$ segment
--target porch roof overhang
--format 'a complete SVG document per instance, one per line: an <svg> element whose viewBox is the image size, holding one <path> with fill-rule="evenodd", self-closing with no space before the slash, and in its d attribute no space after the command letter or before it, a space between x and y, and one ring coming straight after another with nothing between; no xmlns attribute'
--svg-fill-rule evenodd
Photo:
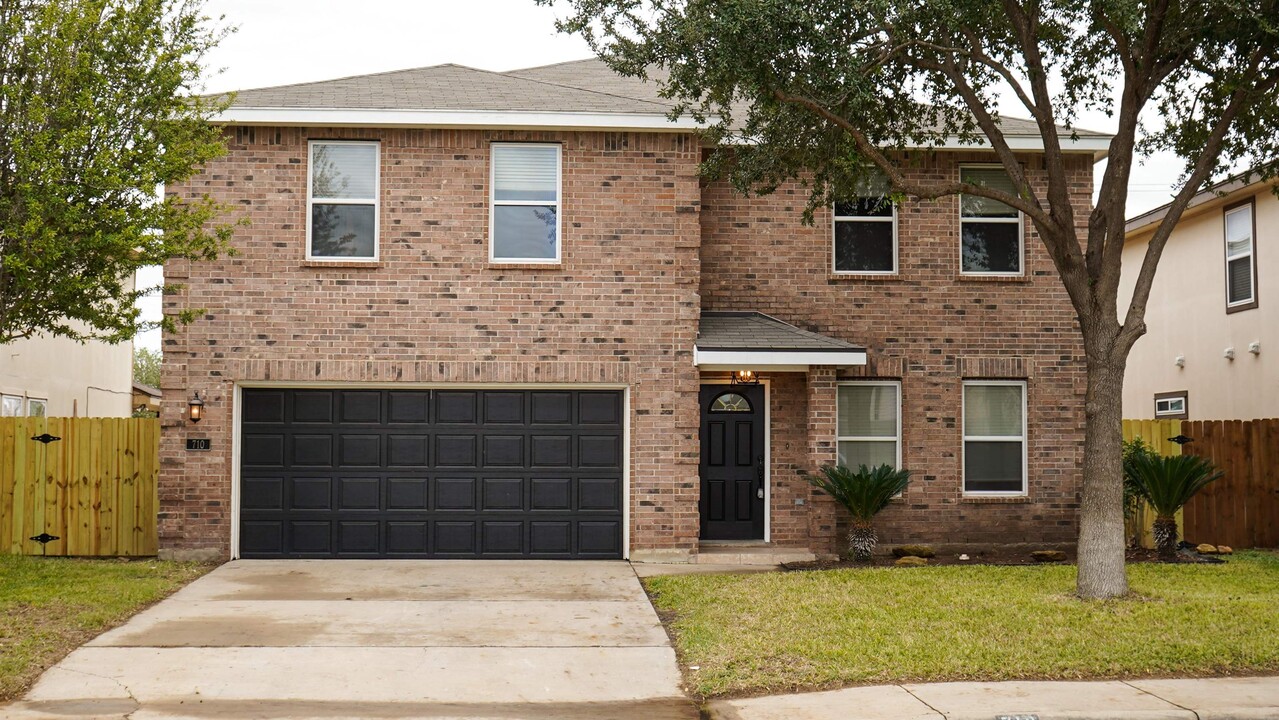
<svg viewBox="0 0 1279 720"><path fill-rule="evenodd" d="M701 315L698 335L694 348L694 365L704 370L804 371L815 365L840 366L865 365L867 361L866 348L848 342L805 330L762 313L750 311L704 311Z"/></svg>

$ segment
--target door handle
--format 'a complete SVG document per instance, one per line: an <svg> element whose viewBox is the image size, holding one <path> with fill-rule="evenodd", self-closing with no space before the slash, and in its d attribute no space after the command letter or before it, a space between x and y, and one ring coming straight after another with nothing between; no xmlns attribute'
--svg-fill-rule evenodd
<svg viewBox="0 0 1279 720"><path fill-rule="evenodd" d="M761 482L761 487L765 477L764 457L761 454L757 459L756 468L757 466L757 479Z"/></svg>
<svg viewBox="0 0 1279 720"><path fill-rule="evenodd" d="M764 491L763 487L761 487L757 489L757 498L759 499L763 499L764 497Z"/></svg>

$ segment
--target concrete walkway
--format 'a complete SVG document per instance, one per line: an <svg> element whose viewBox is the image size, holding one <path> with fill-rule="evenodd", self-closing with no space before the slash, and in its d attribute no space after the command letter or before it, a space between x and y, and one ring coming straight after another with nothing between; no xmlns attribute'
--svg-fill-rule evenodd
<svg viewBox="0 0 1279 720"><path fill-rule="evenodd" d="M712 702L709 707L713 720L999 720L1205 720L1271 720L1279 717L1279 677L1143 680L1090 682L968 682L857 687L841 690Z"/></svg>
<svg viewBox="0 0 1279 720"><path fill-rule="evenodd" d="M294 718L591 718L696 719L698 710L683 696L674 652L632 569L624 562L389 561L250 561L225 564L122 626L95 639L46 672L20 703L0 709L3 718Z"/></svg>

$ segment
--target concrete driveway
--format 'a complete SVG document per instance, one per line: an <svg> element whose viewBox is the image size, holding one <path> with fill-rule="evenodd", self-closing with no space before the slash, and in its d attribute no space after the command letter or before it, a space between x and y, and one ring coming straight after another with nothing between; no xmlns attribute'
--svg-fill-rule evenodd
<svg viewBox="0 0 1279 720"><path fill-rule="evenodd" d="M697 710L682 694L674 652L630 565L620 562L486 561L238 561L222 566L122 626L95 639L46 672L20 704L0 710L5 717L210 718L640 718L654 720L697 718Z"/></svg>

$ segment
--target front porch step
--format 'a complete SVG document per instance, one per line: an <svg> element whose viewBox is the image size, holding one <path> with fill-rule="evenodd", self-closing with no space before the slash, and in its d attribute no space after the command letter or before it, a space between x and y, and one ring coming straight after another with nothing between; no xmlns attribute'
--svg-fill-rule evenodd
<svg viewBox="0 0 1279 720"><path fill-rule="evenodd" d="M721 541L704 541L699 544L699 550L694 562L701 564L742 565L756 565L775 566L785 563L811 562L817 559L814 553L802 548L778 547L768 543L752 541L743 542Z"/></svg>

